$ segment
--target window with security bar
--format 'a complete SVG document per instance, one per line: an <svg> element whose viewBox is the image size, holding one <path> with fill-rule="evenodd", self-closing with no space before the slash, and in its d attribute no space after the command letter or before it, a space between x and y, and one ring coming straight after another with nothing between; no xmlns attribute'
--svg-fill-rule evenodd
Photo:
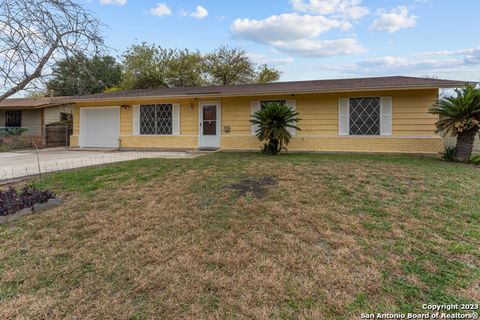
<svg viewBox="0 0 480 320"><path fill-rule="evenodd" d="M349 135L380 135L380 97L365 97L363 98L350 98L349 101L350 106L349 111Z"/></svg>
<svg viewBox="0 0 480 320"><path fill-rule="evenodd" d="M22 115L21 111L6 111L5 114L5 127L21 127L21 121Z"/></svg>
<svg viewBox="0 0 480 320"><path fill-rule="evenodd" d="M153 105L140 105L140 134L145 135L171 135L173 132L173 104L155 104Z"/></svg>

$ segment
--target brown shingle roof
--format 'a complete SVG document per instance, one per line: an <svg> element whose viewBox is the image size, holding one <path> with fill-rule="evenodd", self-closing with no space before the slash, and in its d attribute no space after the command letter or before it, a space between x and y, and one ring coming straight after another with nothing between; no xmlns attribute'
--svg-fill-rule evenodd
<svg viewBox="0 0 480 320"><path fill-rule="evenodd" d="M69 102L69 97L42 97L38 98L14 98L6 99L0 102L0 109L7 109L13 108L11 109L34 108L40 108L55 105L67 103Z"/></svg>
<svg viewBox="0 0 480 320"><path fill-rule="evenodd" d="M361 78L347 79L306 81L285 82L281 82L265 84L251 84L219 86L192 87L186 88L167 88L136 90L125 90L78 97L72 97L72 101L84 101L118 99L130 99L150 97L168 98L171 97L201 97L255 95L278 94L286 94L345 91L370 90L409 88L415 89L420 88L448 88L463 87L467 82L461 81L421 78L398 76L390 77Z"/></svg>
<svg viewBox="0 0 480 320"><path fill-rule="evenodd" d="M416 89L421 88L452 88L464 86L467 82L463 81L447 80L398 76L390 77L361 78L347 79L323 80L306 81L282 82L264 84L253 84L180 88L166 88L139 90L126 90L82 96L72 97L19 98L6 99L0 102L0 109L13 108L39 108L80 101L110 100L114 99L119 100L152 97L166 98L173 97L200 97L231 96L305 93L373 90L408 88Z"/></svg>

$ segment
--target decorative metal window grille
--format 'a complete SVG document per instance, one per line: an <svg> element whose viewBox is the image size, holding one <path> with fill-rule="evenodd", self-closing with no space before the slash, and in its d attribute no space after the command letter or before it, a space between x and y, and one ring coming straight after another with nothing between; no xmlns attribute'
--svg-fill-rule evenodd
<svg viewBox="0 0 480 320"><path fill-rule="evenodd" d="M349 118L350 116L349 131L350 135L380 135L380 98L376 97L368 97L364 98L350 98L350 105Z"/></svg>
<svg viewBox="0 0 480 320"><path fill-rule="evenodd" d="M284 100L264 100L260 102L260 105L261 109L265 108L267 105L273 103L286 104L286 101Z"/></svg>
<svg viewBox="0 0 480 320"><path fill-rule="evenodd" d="M5 114L5 127L21 127L21 111L6 111Z"/></svg>
<svg viewBox="0 0 480 320"><path fill-rule="evenodd" d="M145 135L171 135L173 132L173 104L156 104L154 105L140 105L140 134Z"/></svg>

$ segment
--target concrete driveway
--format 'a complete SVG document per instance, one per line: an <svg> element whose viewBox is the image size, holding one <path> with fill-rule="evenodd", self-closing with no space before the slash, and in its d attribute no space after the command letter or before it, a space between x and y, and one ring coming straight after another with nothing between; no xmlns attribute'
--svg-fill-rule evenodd
<svg viewBox="0 0 480 320"><path fill-rule="evenodd" d="M192 158L200 155L186 152L134 151L112 151L108 150L102 151L71 150L64 148L49 149L39 150L37 159L37 155L35 151L28 151L6 152L0 153L0 181L5 181L29 176L38 175L40 170L43 173L59 171L89 166L147 158Z"/></svg>

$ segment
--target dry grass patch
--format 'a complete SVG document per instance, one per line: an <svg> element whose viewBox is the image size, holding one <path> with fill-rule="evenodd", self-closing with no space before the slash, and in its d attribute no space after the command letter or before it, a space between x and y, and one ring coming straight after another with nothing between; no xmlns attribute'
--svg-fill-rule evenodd
<svg viewBox="0 0 480 320"><path fill-rule="evenodd" d="M64 205L51 211L0 227L0 238L4 249L0 254L0 317L141 319L148 318L222 319L226 318L339 319L357 318L362 311L419 311L422 303L478 302L480 251L479 217L480 213L480 171L473 167L443 163L431 158L331 155L286 155L271 157L249 154L215 154L195 159L175 160L143 160L51 175L39 184L67 198ZM266 176L277 182L262 187L262 197L257 197L255 182L263 181ZM228 187L242 185L242 193Z"/></svg>

